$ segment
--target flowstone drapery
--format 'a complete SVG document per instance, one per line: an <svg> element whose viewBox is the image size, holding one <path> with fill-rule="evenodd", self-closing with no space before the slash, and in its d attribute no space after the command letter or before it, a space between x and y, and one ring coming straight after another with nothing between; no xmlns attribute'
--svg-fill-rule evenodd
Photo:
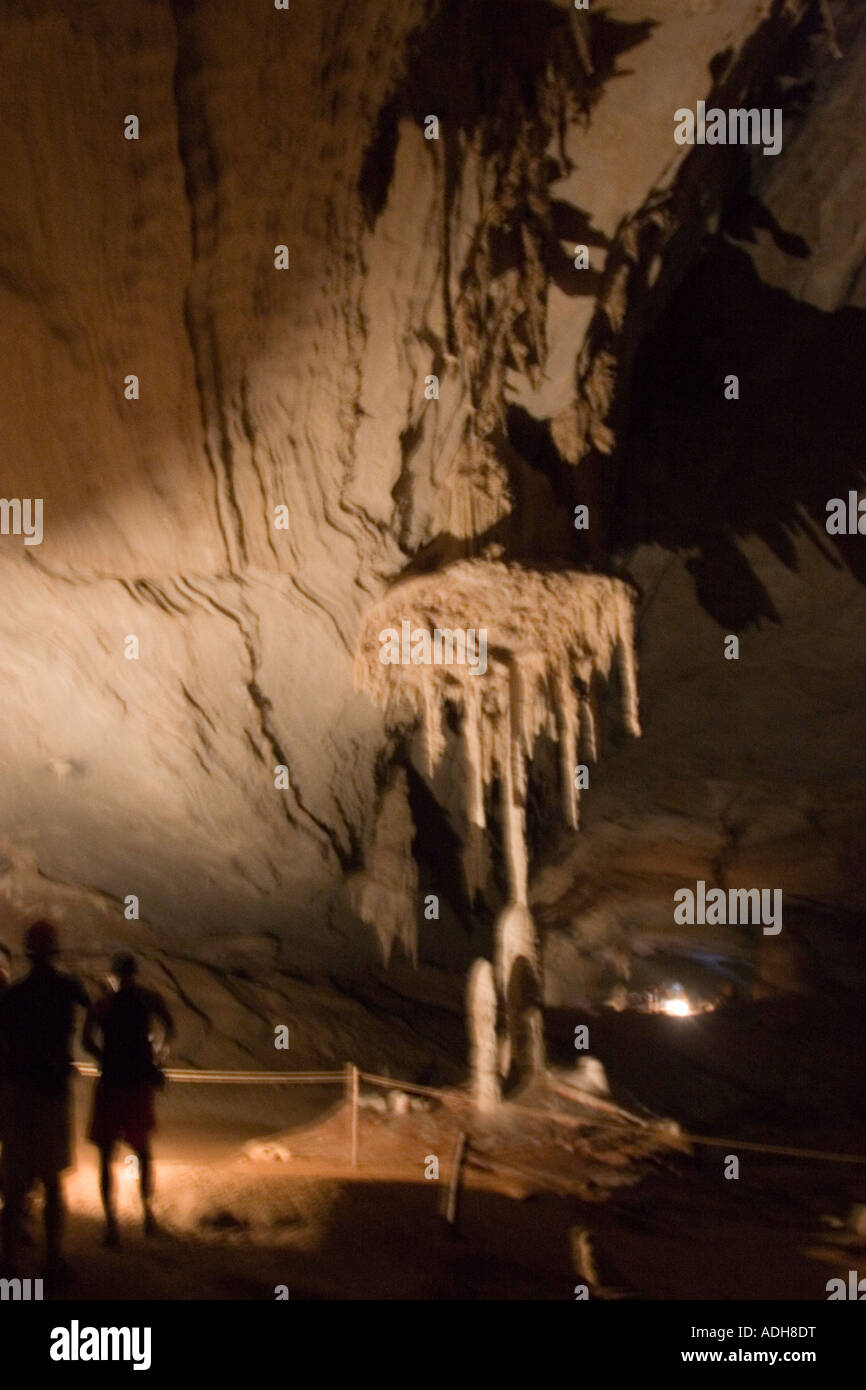
<svg viewBox="0 0 866 1390"><path fill-rule="evenodd" d="M355 681L383 710L390 728L422 723L427 774L432 777L447 745L442 725L448 704L461 715L467 777L465 810L470 824L485 827L485 789L498 780L509 899L496 924L495 979L507 1023L501 1062L502 1074L535 1072L543 1066L540 974L537 935L528 904L528 863L525 814L528 770L537 738L543 733L559 744L562 805L565 822L576 828L579 814L577 769L581 752L594 760L597 752L593 684L618 669L625 725L634 736L640 733L633 634L633 594L626 584L614 578L573 572L540 573L495 560L465 560L432 575L407 579L395 585L361 623Z"/></svg>

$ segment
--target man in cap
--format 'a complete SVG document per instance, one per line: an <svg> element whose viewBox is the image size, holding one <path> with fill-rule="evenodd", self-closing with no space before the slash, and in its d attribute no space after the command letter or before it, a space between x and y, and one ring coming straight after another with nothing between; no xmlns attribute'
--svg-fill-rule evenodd
<svg viewBox="0 0 866 1390"><path fill-rule="evenodd" d="M94 1004L85 1023L82 1044L101 1064L101 1075L96 1087L89 1137L99 1148L101 1161L100 1186L106 1221L105 1244L115 1246L120 1242L114 1205L111 1165L116 1142L125 1141L137 1155L145 1234L157 1231L151 1209L152 1190L150 1136L155 1127L154 1091L163 1078L155 1063L151 1038L154 1021L162 1028L162 1047L167 1047L174 1035L174 1021L161 995L137 984L137 962L130 953L120 953L112 960L111 973L114 990Z"/></svg>
<svg viewBox="0 0 866 1390"><path fill-rule="evenodd" d="M89 1000L79 980L54 968L60 945L55 924L40 919L28 928L24 946L31 965L29 973L0 993L0 1076L3 1085L4 1137L1 1166L3 1187L2 1240L4 1261L14 1271L17 1260L22 1210L35 1180L43 1184L47 1274L62 1273L61 1247L64 1213L60 1173L71 1164L70 1045L75 1025L75 1007L89 1008Z"/></svg>

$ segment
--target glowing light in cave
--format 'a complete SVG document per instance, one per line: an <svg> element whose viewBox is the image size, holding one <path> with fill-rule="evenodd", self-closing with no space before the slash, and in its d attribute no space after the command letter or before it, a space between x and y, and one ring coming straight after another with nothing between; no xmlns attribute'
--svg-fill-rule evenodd
<svg viewBox="0 0 866 1390"><path fill-rule="evenodd" d="M686 1017L691 1015L693 1011L687 999L683 997L674 997L663 1001L661 1008L664 1013L673 1017Z"/></svg>

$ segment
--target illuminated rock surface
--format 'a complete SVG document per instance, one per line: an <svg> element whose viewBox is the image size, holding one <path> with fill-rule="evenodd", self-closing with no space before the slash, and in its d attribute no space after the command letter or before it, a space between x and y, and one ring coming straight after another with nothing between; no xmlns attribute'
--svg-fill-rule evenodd
<svg viewBox="0 0 866 1390"><path fill-rule="evenodd" d="M624 0L585 20L565 4L495 4L304 3L284 12L213 2L52 1L3 10L0 115L6 174L0 194L1 495L44 498L44 543L0 536L0 912L4 941L35 913L57 914L78 954L91 959L125 939L172 968L180 999L233 985L210 1035L241 1036L260 1055L271 1024L237 982L288 970L353 975L394 935L402 893L439 893L441 920L417 923L421 958L461 973L485 950L471 902L495 916L506 900L495 884L498 827L484 827L480 775L464 836L459 780L444 760L428 794L407 769L416 864L400 872L387 831L378 848L394 871L379 929L363 922L350 882L375 869L376 828L395 750L376 707L353 687L353 658L364 617L403 573L439 570L494 545L529 571L617 573L636 583L643 740L611 743L582 809L581 835L565 837L555 762L532 773L554 811L545 836L529 828L528 899L559 963L546 985L565 990L583 944L669 928L672 889L699 877L783 887L790 908L862 910L864 566L855 544L833 546L821 531L825 500L855 486L862 465L866 226L851 163L851 131L863 131L864 37L855 6L834 6L843 61L829 57L817 8L790 42L791 13L762 4ZM738 150L676 147L673 108L791 88L805 69L815 94L786 101L786 146L776 160ZM445 866L448 831L472 869L465 880ZM740 661L722 659L725 633L741 634ZM740 402L723 401L726 372L740 373ZM140 116L140 141L122 139L127 112ZM574 531L574 505L590 506L590 531ZM206 1025L188 1007L189 1052ZM427 112L439 114L440 141L424 140ZM574 269L575 244L590 246L590 269ZM274 269L275 245L289 247L290 270ZM139 376L140 399L123 398L127 375ZM139 898L140 921L123 918L128 895ZM139 659L124 658L127 636L139 637ZM340 1047L324 1029L313 1050ZM565 761L574 719L559 732Z"/></svg>

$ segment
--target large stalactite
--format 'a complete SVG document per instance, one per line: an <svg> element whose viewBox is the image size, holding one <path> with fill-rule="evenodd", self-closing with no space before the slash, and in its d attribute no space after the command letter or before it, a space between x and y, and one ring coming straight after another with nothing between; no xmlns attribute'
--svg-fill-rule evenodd
<svg viewBox="0 0 866 1390"><path fill-rule="evenodd" d="M640 733L633 627L633 593L618 579L574 572L545 574L491 560L464 561L434 575L404 580L367 614L361 629L355 679L382 709L391 727L419 720L423 728L426 771L431 779L445 750L443 725L448 705L461 715L466 775L466 820L483 829L485 791L497 781L509 896L496 927L496 975L507 1021L508 1052L504 1070L520 1055L531 1070L542 1061L539 1005L542 994L537 936L529 907L529 870L526 837L527 769L541 733L559 744L562 799L566 822L576 828L578 821L578 760L583 752L580 730L585 730L588 756L597 752L592 696L597 679L608 680L615 666L619 675L624 723L634 736Z"/></svg>

